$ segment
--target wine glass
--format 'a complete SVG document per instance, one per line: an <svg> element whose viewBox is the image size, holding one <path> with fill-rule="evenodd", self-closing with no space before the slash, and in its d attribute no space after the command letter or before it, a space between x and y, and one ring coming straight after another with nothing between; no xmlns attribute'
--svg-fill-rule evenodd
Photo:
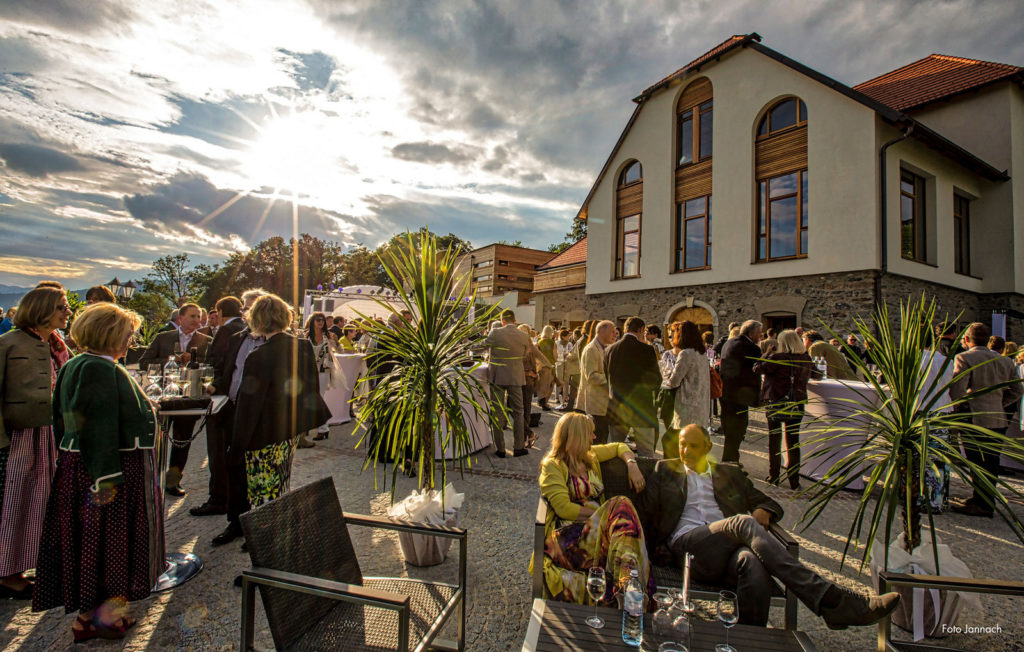
<svg viewBox="0 0 1024 652"><path fill-rule="evenodd" d="M660 644L658 648L658 652L688 652L687 646L682 643L673 641L665 641Z"/></svg>
<svg viewBox="0 0 1024 652"><path fill-rule="evenodd" d="M737 650L728 643L729 631L738 621L738 606L736 594L730 591L721 591L719 594L718 606L717 611L719 620L726 629L726 643L715 645L715 652L737 652Z"/></svg>
<svg viewBox="0 0 1024 652"><path fill-rule="evenodd" d="M673 617L670 611L670 608L674 601L672 596L668 593L659 591L653 595L653 599L659 608L654 615L652 620L654 633L659 636L667 636L672 630L672 625Z"/></svg>
<svg viewBox="0 0 1024 652"><path fill-rule="evenodd" d="M599 629L604 627L605 621L597 615L597 605L603 599L606 589L606 581L604 569L601 567L591 567L588 572L587 585L587 590L594 603L594 614L586 619L586 624L595 629Z"/></svg>
<svg viewBox="0 0 1024 652"><path fill-rule="evenodd" d="M207 392L212 384L214 376L214 371L212 365L203 365L200 369L200 379L203 387L204 393Z"/></svg>
<svg viewBox="0 0 1024 652"><path fill-rule="evenodd" d="M179 385L181 396L188 397L188 390L191 384L189 377L189 370L183 367L180 371L178 383Z"/></svg>
<svg viewBox="0 0 1024 652"><path fill-rule="evenodd" d="M144 392L149 399L155 401L159 401L162 397L162 390L160 385L161 375L161 365L158 363L150 363L146 368L145 377L148 382L144 388Z"/></svg>

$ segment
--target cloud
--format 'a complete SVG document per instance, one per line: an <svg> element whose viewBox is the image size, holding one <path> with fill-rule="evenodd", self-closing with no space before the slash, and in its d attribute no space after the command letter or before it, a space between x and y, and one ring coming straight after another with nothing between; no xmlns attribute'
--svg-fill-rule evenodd
<svg viewBox="0 0 1024 652"><path fill-rule="evenodd" d="M128 22L132 19L133 13L129 6L113 0L95 3L76 0L5 0L0 6L0 16L8 20L41 27L52 27L71 32L88 32L101 28L107 28Z"/></svg>
<svg viewBox="0 0 1024 652"><path fill-rule="evenodd" d="M39 178L48 176L51 174L83 170L83 166L76 158L52 148L29 144L9 144L0 144L0 155L9 169Z"/></svg>
<svg viewBox="0 0 1024 652"><path fill-rule="evenodd" d="M292 61L292 76L301 91L322 90L328 90L332 76L337 67L336 62L333 57L322 52L316 51L307 53L293 52L283 48L279 51Z"/></svg>
<svg viewBox="0 0 1024 652"><path fill-rule="evenodd" d="M427 163L442 163L461 164L472 160L476 157L469 147L455 145L451 146L442 144L426 142L416 142L414 143L402 143L391 148L392 155L403 160Z"/></svg>

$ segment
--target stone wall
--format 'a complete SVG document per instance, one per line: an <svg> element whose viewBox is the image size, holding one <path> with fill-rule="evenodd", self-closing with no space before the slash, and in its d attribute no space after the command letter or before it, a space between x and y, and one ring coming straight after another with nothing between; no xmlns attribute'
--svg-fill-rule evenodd
<svg viewBox="0 0 1024 652"><path fill-rule="evenodd" d="M822 322L841 334L852 332L854 319L870 320L874 304L874 271L865 271L647 290L586 295L582 289L566 290L537 295L537 325L597 318L617 320L637 314L648 323L665 324L676 310L687 305L703 307L713 314L716 338L721 335L730 322L762 317L766 313L792 312L804 327L820 329ZM882 295L889 308L891 319L898 320L899 302L920 297L922 292L937 299L939 316L963 314L961 321L991 321L991 309L1013 308L1024 312L1024 297L1017 295L979 295L937 284L888 273L882 280ZM1024 340L1024 322L1009 317L1007 321L1008 335Z"/></svg>

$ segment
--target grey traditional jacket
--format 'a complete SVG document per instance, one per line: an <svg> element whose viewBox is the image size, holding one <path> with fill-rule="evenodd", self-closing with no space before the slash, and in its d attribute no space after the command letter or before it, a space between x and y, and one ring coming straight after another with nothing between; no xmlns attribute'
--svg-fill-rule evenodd
<svg viewBox="0 0 1024 652"><path fill-rule="evenodd" d="M49 343L19 328L0 336L0 449L9 446L11 431L24 428L49 426L52 422L51 411L52 392L51 387L51 361Z"/></svg>

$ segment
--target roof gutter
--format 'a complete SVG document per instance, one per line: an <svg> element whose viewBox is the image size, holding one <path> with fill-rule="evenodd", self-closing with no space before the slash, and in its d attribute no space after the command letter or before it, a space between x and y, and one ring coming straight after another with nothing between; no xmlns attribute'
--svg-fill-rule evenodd
<svg viewBox="0 0 1024 652"><path fill-rule="evenodd" d="M887 273L888 261L887 200L887 150L892 146L908 138L914 130L915 125L912 123L906 127L901 135L883 144L880 150L880 221L881 249L880 268L876 274L874 281L874 301L876 309L882 304L882 277ZM875 325L875 334L879 336L879 327L876 320Z"/></svg>

